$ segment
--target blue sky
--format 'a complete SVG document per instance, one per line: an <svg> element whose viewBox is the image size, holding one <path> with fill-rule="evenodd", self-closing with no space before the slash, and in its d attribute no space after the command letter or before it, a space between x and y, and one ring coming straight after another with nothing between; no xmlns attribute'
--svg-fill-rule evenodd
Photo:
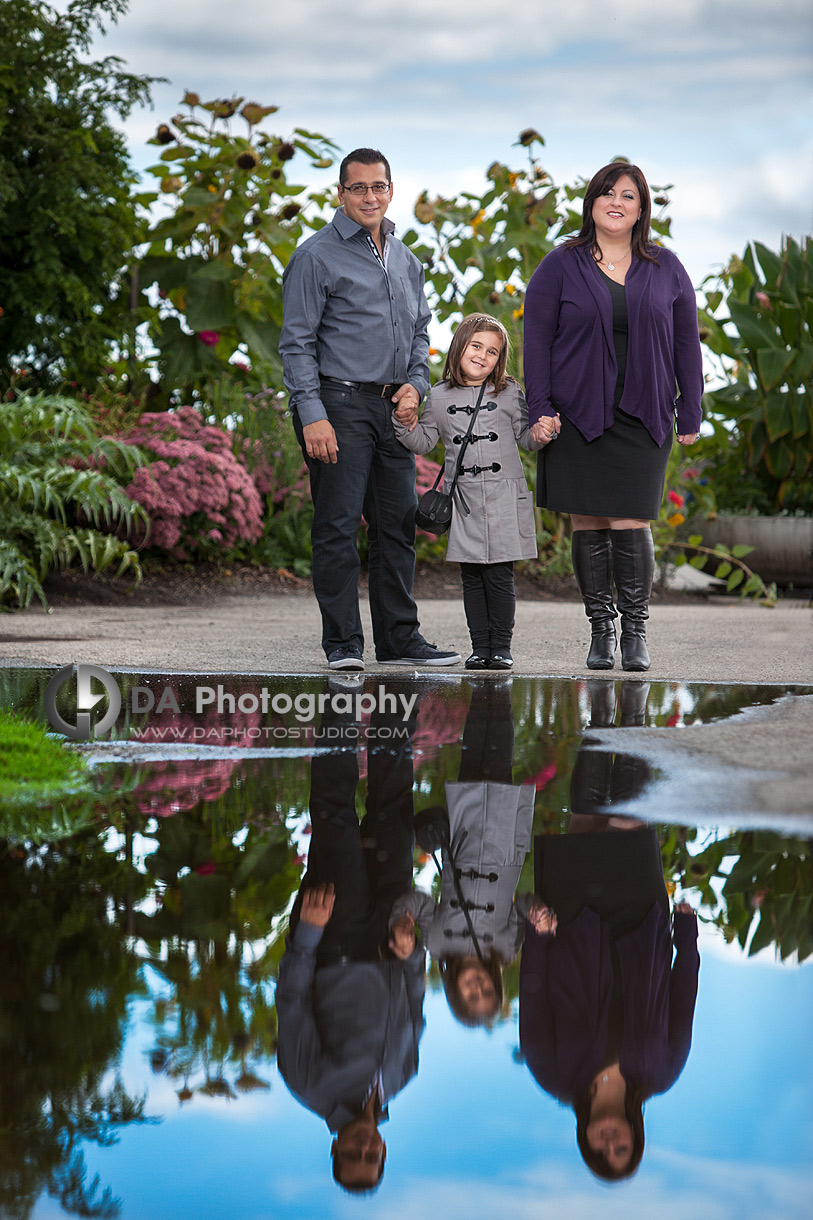
<svg viewBox="0 0 813 1220"><path fill-rule="evenodd" d="M155 87L155 110L136 113L127 126L134 161L141 169L155 158L144 145L158 123L175 114L185 88L207 98L235 95L280 106L275 129L283 135L298 126L323 132L347 151L362 144L381 147L391 159L396 193L390 213L402 230L411 222L412 204L422 188L434 193L482 189L484 168L496 158L522 166L525 150L511 147L521 129L535 126L547 139L542 162L557 183L589 175L619 153L639 163L653 185L672 184L673 243L696 284L754 237L776 247L783 232L799 235L813 231L813 24L808 0L683 0L659 8L647 0L568 0L564 3L516 0L508 6L482 0L419 0L397 5L374 0L311 0L271 5L264 0L132 0L130 11L96 49L123 57L132 70L168 78L171 83Z"/></svg>

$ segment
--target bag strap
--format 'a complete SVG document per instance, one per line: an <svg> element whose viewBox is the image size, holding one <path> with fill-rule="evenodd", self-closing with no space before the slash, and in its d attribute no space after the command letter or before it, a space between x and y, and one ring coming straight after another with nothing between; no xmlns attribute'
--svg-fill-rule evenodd
<svg viewBox="0 0 813 1220"><path fill-rule="evenodd" d="M448 493L453 498L461 470L463 458L470 441L475 421L481 406L486 385L484 381L481 386L468 428L463 438ZM457 491L461 506L466 514L470 516L470 511L461 491Z"/></svg>

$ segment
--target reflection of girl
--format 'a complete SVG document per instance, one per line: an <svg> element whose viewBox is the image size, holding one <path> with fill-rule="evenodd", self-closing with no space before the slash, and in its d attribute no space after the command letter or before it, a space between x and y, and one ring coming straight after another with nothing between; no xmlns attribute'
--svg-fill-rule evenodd
<svg viewBox="0 0 813 1220"><path fill-rule="evenodd" d="M530 847L534 792L532 786L512 784L513 718L508 684L476 683L466 721L458 782L445 784L448 807L448 846L444 850L439 904L423 891L412 890L395 901L390 928L418 925L425 946L441 965L444 987L451 1010L463 1023L474 1025L492 1021L501 1011L503 996L502 967L517 956L525 934L525 919L531 908L532 895L514 897L523 863ZM438 808L437 813L445 825L446 811Z"/></svg>
<svg viewBox="0 0 813 1220"><path fill-rule="evenodd" d="M638 1166L644 1149L643 1101L670 1088L681 1073L689 1053L699 965L696 916L685 903L675 907L672 933L657 836L654 826L631 829L537 837L535 844L535 888L551 905L530 914L520 970L520 1046L533 1076L547 1092L573 1107L577 1122L577 1140L584 1160L596 1175L611 1180L630 1176ZM678 953L672 963L673 943Z"/></svg>

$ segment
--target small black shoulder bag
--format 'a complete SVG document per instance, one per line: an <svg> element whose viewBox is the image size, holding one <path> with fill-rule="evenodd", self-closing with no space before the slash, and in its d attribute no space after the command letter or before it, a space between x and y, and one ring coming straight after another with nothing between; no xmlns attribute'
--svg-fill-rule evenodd
<svg viewBox="0 0 813 1220"><path fill-rule="evenodd" d="M440 491L438 487L445 469L445 459L438 473L433 487L421 496L417 507L415 520L417 527L431 533L442 534L448 530L451 522L454 495L461 470L464 455L469 443L476 418L480 408L485 390L485 381L481 386L468 428L462 440L452 479L448 490ZM470 510L459 488L457 492L460 505L466 515L470 515Z"/></svg>

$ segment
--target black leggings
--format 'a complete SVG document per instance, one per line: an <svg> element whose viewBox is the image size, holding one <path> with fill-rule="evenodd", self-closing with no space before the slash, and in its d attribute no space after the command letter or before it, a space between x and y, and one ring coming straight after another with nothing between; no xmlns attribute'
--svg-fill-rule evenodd
<svg viewBox="0 0 813 1220"><path fill-rule="evenodd" d="M493 650L500 648L510 648L515 618L515 593L512 561L490 564L460 563L464 606L473 649L488 655Z"/></svg>

